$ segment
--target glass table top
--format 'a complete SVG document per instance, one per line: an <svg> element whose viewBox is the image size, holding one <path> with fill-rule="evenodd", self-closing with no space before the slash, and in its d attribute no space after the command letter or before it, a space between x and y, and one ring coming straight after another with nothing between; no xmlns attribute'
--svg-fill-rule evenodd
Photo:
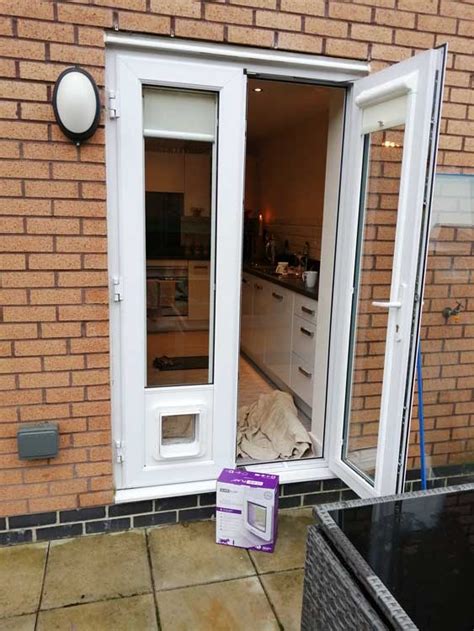
<svg viewBox="0 0 474 631"><path fill-rule="evenodd" d="M361 507L337 510L328 512L348 539L389 590L417 626L423 630L473 631L474 627L474 490L385 502Z"/></svg>

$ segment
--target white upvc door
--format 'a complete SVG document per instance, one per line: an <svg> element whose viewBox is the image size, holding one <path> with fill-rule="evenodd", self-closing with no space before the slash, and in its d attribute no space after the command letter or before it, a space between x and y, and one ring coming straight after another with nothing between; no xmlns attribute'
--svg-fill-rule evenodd
<svg viewBox="0 0 474 631"><path fill-rule="evenodd" d="M361 496L374 496L396 492L402 489L413 391L415 356L418 340L428 233L446 49L428 51L355 82L348 100L337 245L326 422L329 430L329 467Z"/></svg>
<svg viewBox="0 0 474 631"><path fill-rule="evenodd" d="M114 418L116 442L116 486L121 489L215 480L222 468L234 465L236 424L235 415L237 397L243 173L244 163L245 75L242 68L144 53L109 51L108 91L113 118L108 125L108 159L116 173L109 173L109 181L117 184L115 190L108 189L110 224L116 226L115 232L111 232L111 273L113 344ZM165 142L202 143L210 148L212 167L209 319L209 368L206 379L193 385L152 385L147 375L147 296L144 146L148 138ZM173 92L165 96L178 104L161 120L142 105L154 89ZM165 424L174 419L193 423L183 442L166 438ZM180 117L180 89L185 97L191 95L187 119L190 129L181 129L172 119ZM208 125L208 131L203 133L200 125ZM163 100L163 93L155 98Z"/></svg>

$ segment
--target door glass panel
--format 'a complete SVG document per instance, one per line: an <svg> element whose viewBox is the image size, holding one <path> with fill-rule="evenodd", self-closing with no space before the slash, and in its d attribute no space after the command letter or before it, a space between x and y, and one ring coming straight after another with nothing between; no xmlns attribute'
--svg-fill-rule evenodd
<svg viewBox="0 0 474 631"><path fill-rule="evenodd" d="M390 314L388 309L374 306L373 301L388 302L391 298L391 286L403 146L404 126L398 126L387 130L374 132L366 135L362 190L359 217L356 269L351 330L351 356L349 364L344 437L343 458L373 483L375 479L380 412L383 384L387 330Z"/></svg>
<svg viewBox="0 0 474 631"><path fill-rule="evenodd" d="M215 212L214 194L216 99L215 95L185 91L145 88L144 94L145 229L146 235L146 313L147 387L212 383L213 345L213 297ZM196 136L209 138L209 140L195 140ZM191 115L193 125L187 121Z"/></svg>

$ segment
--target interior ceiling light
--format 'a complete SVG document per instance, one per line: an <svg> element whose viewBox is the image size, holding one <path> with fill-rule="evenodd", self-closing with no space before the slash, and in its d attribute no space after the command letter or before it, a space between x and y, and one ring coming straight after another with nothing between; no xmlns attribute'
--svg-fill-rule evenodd
<svg viewBox="0 0 474 631"><path fill-rule="evenodd" d="M262 92L262 88L258 87L255 87L253 90L253 91L258 93Z"/></svg>
<svg viewBox="0 0 474 631"><path fill-rule="evenodd" d="M387 141L382 142L382 146L384 147L391 148L398 148L402 146L401 144L398 144L394 142L386 140Z"/></svg>
<svg viewBox="0 0 474 631"><path fill-rule="evenodd" d="M52 100L52 104L56 120L60 128L65 135L78 145L83 141L91 137L95 132L98 126L100 117L100 101L98 88L92 76L86 71L78 67L70 67L62 72L55 83Z"/></svg>

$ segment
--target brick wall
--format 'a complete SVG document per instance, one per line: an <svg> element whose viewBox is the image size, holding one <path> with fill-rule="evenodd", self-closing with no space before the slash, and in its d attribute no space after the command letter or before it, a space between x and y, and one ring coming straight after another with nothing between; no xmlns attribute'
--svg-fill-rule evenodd
<svg viewBox="0 0 474 631"><path fill-rule="evenodd" d="M16 514L105 504L112 501L106 253L104 135L102 127L91 141L78 149L64 138L54 122L50 103L52 86L62 68L78 63L90 71L102 88L104 80L104 29L178 36L371 60L373 70L413 55L416 51L448 41L450 45L440 157L441 165L456 172L474 168L474 109L472 95L474 3L445 0L360 0L354 3L318 0L245 0L204 2L199 0L110 0L53 2L48 0L2 0L0 7L0 145L1 200L1 339L0 514ZM61 455L52 462L19 463L16 455L15 434L20 423L45 419L56 419L61 429Z"/></svg>

